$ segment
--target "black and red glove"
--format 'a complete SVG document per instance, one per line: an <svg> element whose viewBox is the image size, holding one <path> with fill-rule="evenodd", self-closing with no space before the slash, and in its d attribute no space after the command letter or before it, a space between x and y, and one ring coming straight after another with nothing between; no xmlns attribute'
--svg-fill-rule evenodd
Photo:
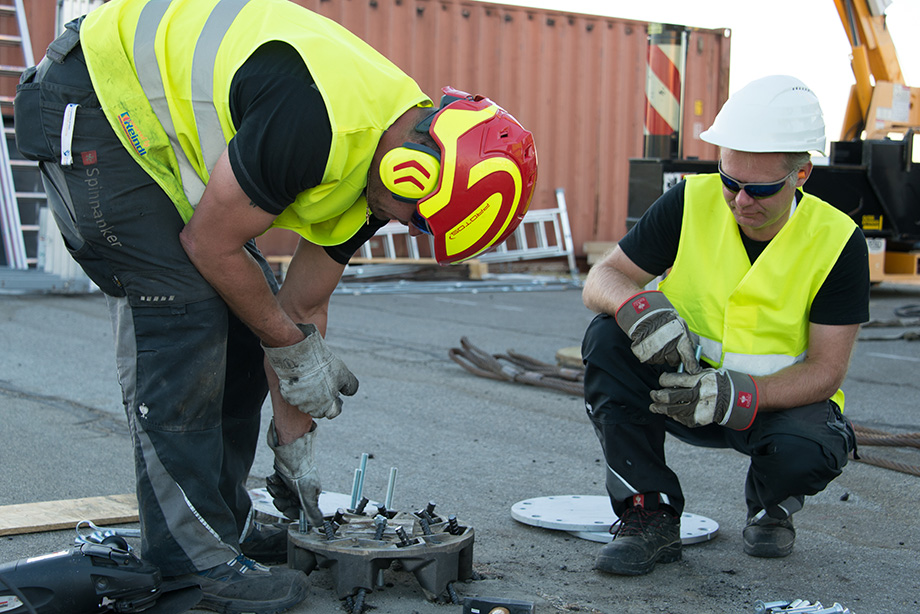
<svg viewBox="0 0 920 614"><path fill-rule="evenodd" d="M691 332L685 320L681 318L666 296L661 291L644 291L630 298L619 307L616 313L616 321L632 341L631 350L641 362L652 364L667 364L675 368L683 363L686 373L699 373L701 368L694 351L698 343L698 336Z"/></svg>
<svg viewBox="0 0 920 614"><path fill-rule="evenodd" d="M758 391L755 381L750 375L725 369L705 369L698 373L664 373L658 378L662 389L650 391L653 402L649 408L652 412L666 415L689 427L717 424L736 430L745 430L752 425L758 409Z"/></svg>

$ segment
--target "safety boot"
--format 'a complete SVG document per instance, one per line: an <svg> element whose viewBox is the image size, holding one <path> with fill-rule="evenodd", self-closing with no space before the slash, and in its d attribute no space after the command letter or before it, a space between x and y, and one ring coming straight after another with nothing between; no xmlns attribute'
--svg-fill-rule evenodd
<svg viewBox="0 0 920 614"><path fill-rule="evenodd" d="M621 575L642 575L650 572L657 563L670 563L681 559L680 519L670 509L660 505L659 494L650 495L636 495L630 499L630 504L611 528L613 540L602 548L595 561L595 569L603 572Z"/></svg>
<svg viewBox="0 0 920 614"><path fill-rule="evenodd" d="M288 532L286 526L282 525L269 524L253 521L247 534L240 544L241 551L247 557L265 565L271 565L287 563L288 547Z"/></svg>
<svg viewBox="0 0 920 614"><path fill-rule="evenodd" d="M743 531L743 549L745 553L751 556L769 558L779 558L787 556L792 552L795 540L795 532L791 516L781 519L773 518L767 515L765 511L761 511L748 519L747 524Z"/></svg>
<svg viewBox="0 0 920 614"><path fill-rule="evenodd" d="M283 567L267 567L248 558L242 554L228 562L190 576L200 585L203 595L196 608L210 610L226 614L278 614L302 602L308 594L308 586L305 574L301 571Z"/></svg>

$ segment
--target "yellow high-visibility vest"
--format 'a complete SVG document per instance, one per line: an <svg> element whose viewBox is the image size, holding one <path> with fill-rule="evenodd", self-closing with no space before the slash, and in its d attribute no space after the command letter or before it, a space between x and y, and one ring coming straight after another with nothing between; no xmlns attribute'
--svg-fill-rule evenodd
<svg viewBox="0 0 920 614"><path fill-rule="evenodd" d="M366 222L366 203L363 195L372 158L382 133L407 109L432 103L413 80L367 44L332 21L286 0L112 0L88 14L81 27L81 42L92 81L104 112L127 150L171 198L187 223L203 192L211 171L235 132L229 108L229 91L234 74L259 46L271 41L285 41L300 53L325 102L333 134L329 157L321 184L299 194L294 203L275 219L273 226L290 228L317 245L338 245L352 236Z"/></svg>
<svg viewBox="0 0 920 614"><path fill-rule="evenodd" d="M684 193L684 207L678 251L672 269L660 287L693 331L700 336L703 356L709 363L755 376L771 374L806 358L809 340L809 315L812 302L856 227L849 216L814 196L805 194L786 223L752 265L742 242L738 225L724 199L719 174L688 176ZM839 389L832 399L843 409L843 393Z"/></svg>

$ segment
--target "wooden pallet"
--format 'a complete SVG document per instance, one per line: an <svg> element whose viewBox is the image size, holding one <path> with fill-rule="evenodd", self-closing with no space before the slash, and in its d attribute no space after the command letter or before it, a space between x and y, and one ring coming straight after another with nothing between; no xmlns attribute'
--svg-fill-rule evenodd
<svg viewBox="0 0 920 614"><path fill-rule="evenodd" d="M870 262L870 281L874 283L896 283L916 285L920 285L920 251L903 252L883 251L874 251L870 248L869 258Z"/></svg>

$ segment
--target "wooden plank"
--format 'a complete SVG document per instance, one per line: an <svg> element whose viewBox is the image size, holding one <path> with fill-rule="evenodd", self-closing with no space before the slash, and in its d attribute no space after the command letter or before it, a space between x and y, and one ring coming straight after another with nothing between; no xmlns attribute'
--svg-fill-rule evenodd
<svg viewBox="0 0 920 614"><path fill-rule="evenodd" d="M617 242L606 242L588 241L583 244L583 248L587 256L587 264L591 265L598 262L617 245Z"/></svg>
<svg viewBox="0 0 920 614"><path fill-rule="evenodd" d="M349 261L349 265L397 264L434 266L439 264L435 258L391 257L364 257L354 256ZM488 274L488 263L476 259L472 259L455 266L464 265L468 267L470 279L481 280ZM279 265L282 279L286 276L287 269L293 256L266 256L267 263Z"/></svg>
<svg viewBox="0 0 920 614"><path fill-rule="evenodd" d="M389 258L383 257L368 257L351 257L349 261L350 266L366 264L370 265L377 264L392 264L423 265L440 266L435 258L428 258L396 257ZM488 273L488 263L475 259L471 259L454 266L464 266L468 267L469 273L469 278L473 280L482 280Z"/></svg>
<svg viewBox="0 0 920 614"><path fill-rule="evenodd" d="M0 506L0 536L13 535L65 529L74 529L80 520L89 520L99 525L131 523L138 521L137 501L135 494L123 494L85 498Z"/></svg>
<svg viewBox="0 0 920 614"><path fill-rule="evenodd" d="M920 276L908 274L883 274L871 278L871 281L880 283L884 282L889 283L909 285L920 285Z"/></svg>
<svg viewBox="0 0 920 614"><path fill-rule="evenodd" d="M407 264L430 265L437 265L438 261L434 258L390 257L392 258L382 257L362 257L354 256L349 261L349 265L360 264Z"/></svg>
<svg viewBox="0 0 920 614"><path fill-rule="evenodd" d="M584 365L581 354L581 346L571 346L562 348L556 351L555 357L558 365L568 368L583 369Z"/></svg>

